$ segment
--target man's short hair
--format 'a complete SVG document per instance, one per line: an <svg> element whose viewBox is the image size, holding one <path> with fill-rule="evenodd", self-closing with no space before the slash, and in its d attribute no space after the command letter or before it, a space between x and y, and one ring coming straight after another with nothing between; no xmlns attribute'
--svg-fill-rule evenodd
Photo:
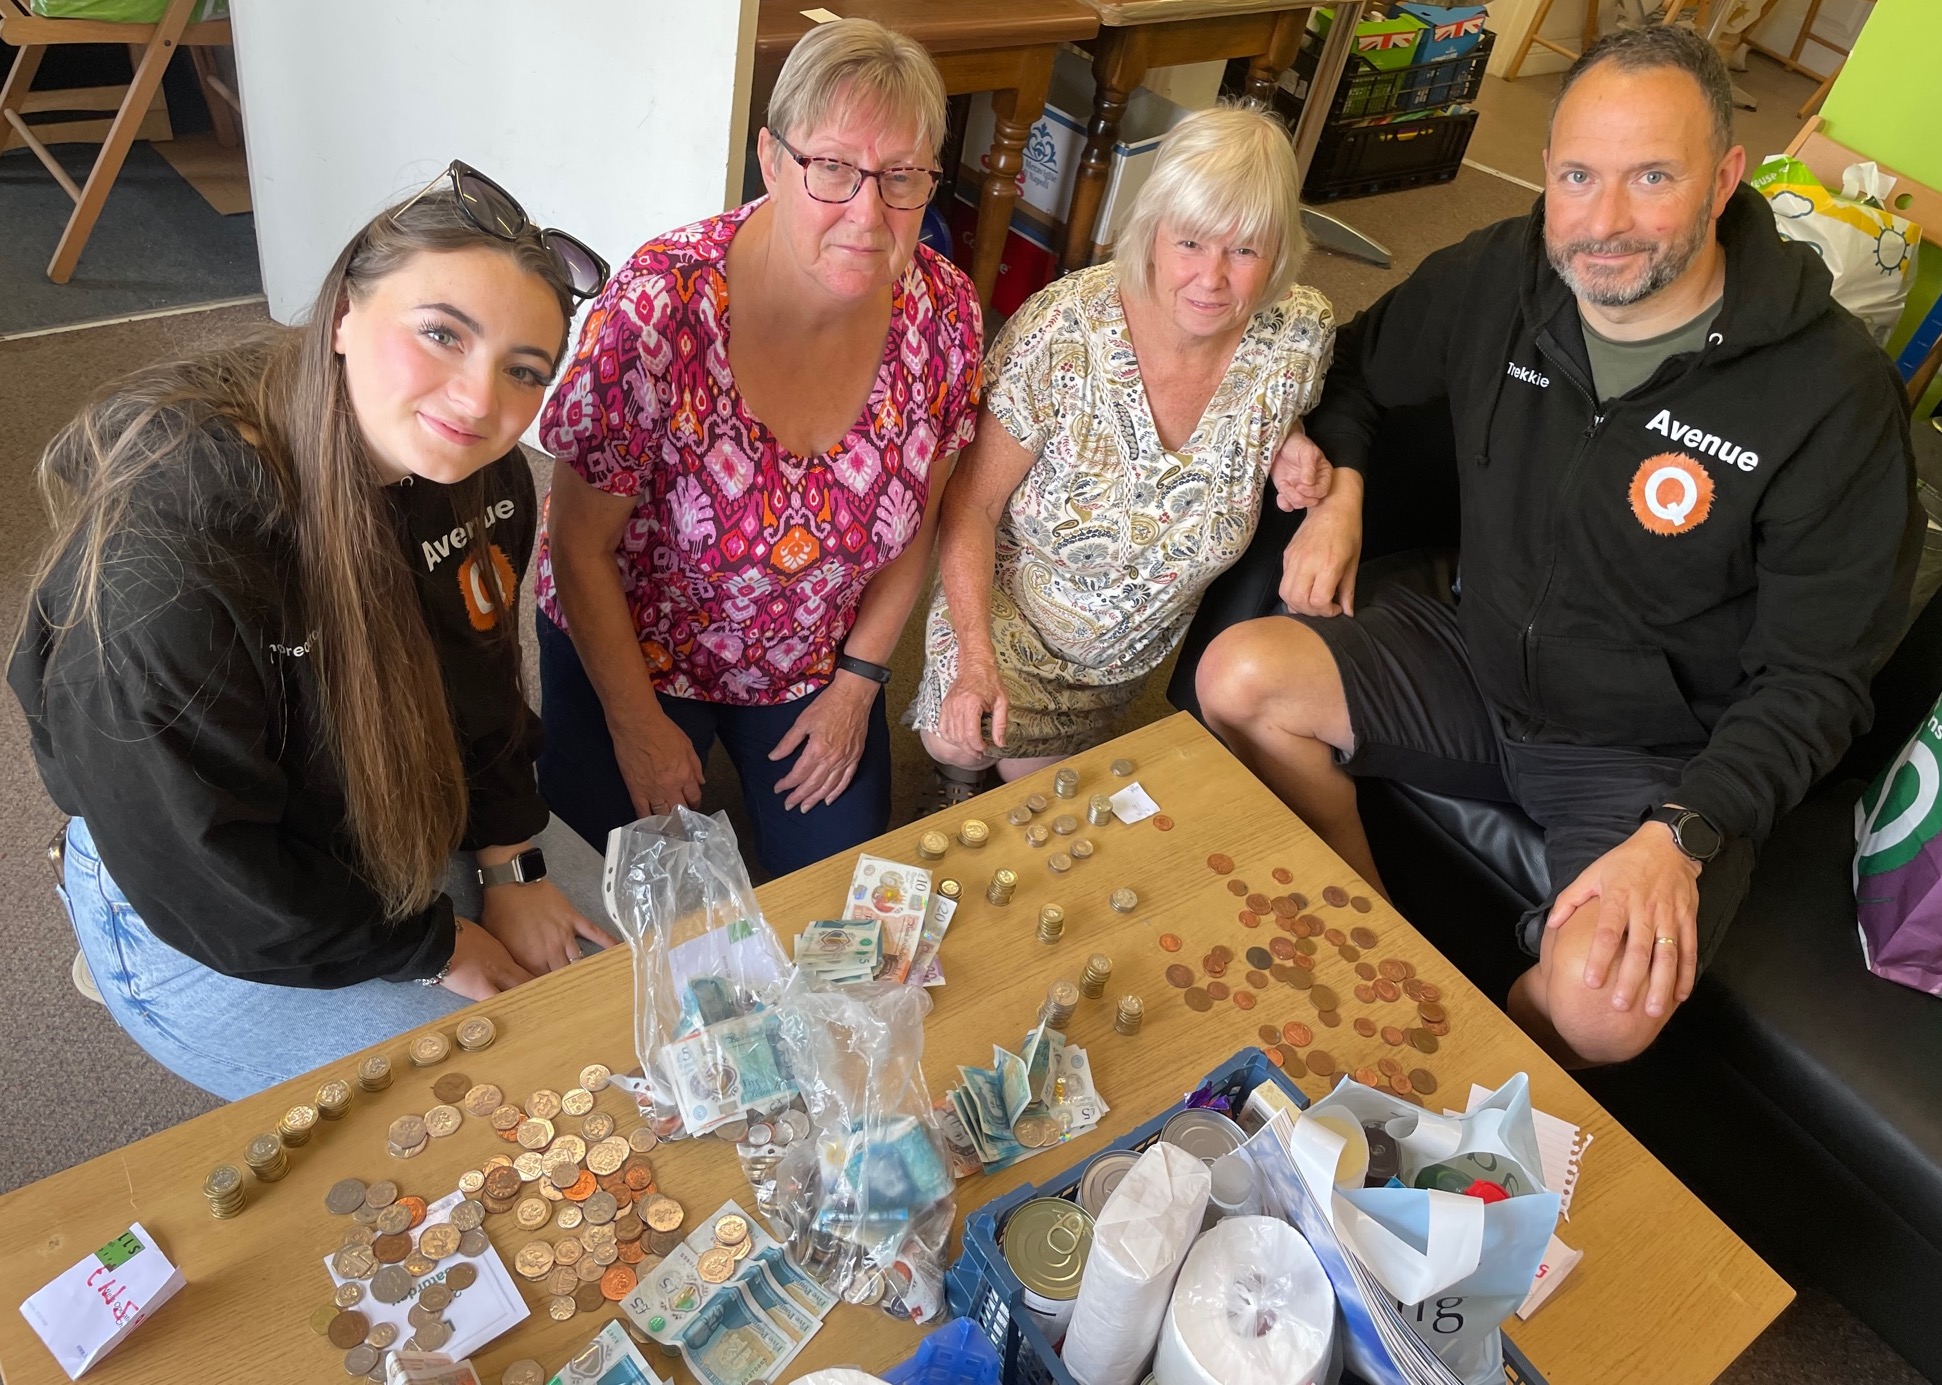
<svg viewBox="0 0 1942 1385"><path fill-rule="evenodd" d="M1679 25L1654 24L1618 29L1602 34L1587 46L1565 74L1552 106L1552 118L1573 85L1593 67L1610 62L1626 73L1669 67L1688 73L1698 85L1710 110L1715 154L1723 156L1733 143L1733 110L1731 81L1724 61L1713 45L1691 30Z"/></svg>

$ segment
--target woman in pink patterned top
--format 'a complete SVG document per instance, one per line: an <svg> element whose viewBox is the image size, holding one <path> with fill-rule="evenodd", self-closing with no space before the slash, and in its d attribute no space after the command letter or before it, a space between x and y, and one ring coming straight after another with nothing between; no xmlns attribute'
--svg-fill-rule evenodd
<svg viewBox="0 0 1942 1385"><path fill-rule="evenodd" d="M615 825L697 803L709 748L720 737L742 780L759 860L779 874L852 847L888 827L890 766L882 683L933 553L938 496L977 415L982 326L975 292L964 274L917 241L945 126L945 94L933 63L916 43L866 20L823 24L800 42L780 73L757 149L768 197L648 242L595 302L568 370L541 417L541 441L558 460L536 577L544 741L539 782L554 811L597 846Z"/></svg>

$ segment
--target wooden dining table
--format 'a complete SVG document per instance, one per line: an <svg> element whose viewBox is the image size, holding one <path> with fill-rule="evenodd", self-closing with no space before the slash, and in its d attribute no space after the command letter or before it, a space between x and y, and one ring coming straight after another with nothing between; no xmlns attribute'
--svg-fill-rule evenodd
<svg viewBox="0 0 1942 1385"><path fill-rule="evenodd" d="M1505 1328L1551 1385L1698 1385L1714 1379L1786 1306L1792 1291L1679 1181L1187 714L1178 714L1064 762L1080 774L1077 799L1057 800L1051 768L866 844L864 852L909 861L925 829L947 832L952 846L930 870L961 882L963 901L940 953L946 977L925 1023L921 1068L934 1099L1030 1027L1051 983L1077 979L1094 953L1112 960L1104 997L1081 1001L1065 1032L1086 1050L1109 1113L1096 1128L995 1175L972 1175L956 1183L957 1220L998 1196L1063 1175L1172 1104L1237 1051L1261 1044L1312 1099L1345 1074L1406 1055L1416 1101L1461 1110L1470 1089L1527 1073L1533 1104L1591 1137L1560 1237L1585 1257L1532 1318ZM0 1197L0 1297L14 1305L139 1220L188 1283L86 1377L90 1385L245 1385L345 1381L342 1355L309 1325L333 1293L322 1259L340 1244L345 1221L326 1210L325 1195L339 1179L395 1180L404 1191L433 1200L506 1145L475 1117L407 1161L388 1154L387 1127L434 1104L433 1082L453 1074L502 1087L510 1102L543 1088L566 1092L586 1063L635 1068L635 987L628 948L615 948L465 1010ZM1268 900L1299 894L1330 931L1361 930L1360 960L1401 964L1436 989L1444 1033L1432 1052L1394 1045L1381 1031L1417 1021L1409 1001L1365 1005L1349 998L1358 974L1333 942L1316 950L1308 989L1258 967L1247 951L1293 936ZM376 1054L390 1057L397 1077L290 1152L287 1177L247 1184L241 1214L217 1221L204 1203L203 1179L330 1078L348 1078ZM1006 816L1035 791L1053 801L1045 816L1085 812L1088 796L1138 783L1160 807L1160 817L1079 828L1096 849L1061 874ZM879 1373L911 1355L926 1330L869 1308L839 1303L784 1376L842 1363ZM755 1206L732 1146L708 1137L662 1144L649 1155L658 1190L682 1203L694 1227L730 1198ZM552 1321L541 1284L519 1281L534 1314L472 1357L488 1385L519 1358L557 1370L617 1309ZM843 854L759 888L760 910L784 945L807 921L841 914L856 857ZM60 1385L66 1378L18 1312L0 1312L0 1373L10 1385ZM419 1069L406 1060L415 1039L479 1015L495 1021L496 1042ZM530 1237L511 1212L489 1216L484 1229L508 1264ZM641 1122L630 1100L610 1087L596 1099L624 1135ZM1236 957L1217 1003L1200 971L1221 946ZM1063 937L1049 946L1037 938L1039 908L1055 901L1066 911ZM1141 996L1145 1023L1131 1036L1115 1032L1116 1001ZM1000 867L1019 877L1009 904L990 904L985 886ZM967 848L956 833L972 817L988 824L988 843ZM1335 1026L1316 1007L1321 984L1338 992ZM650 1363L684 1381L686 1365L652 1350ZM1108 904L1121 888L1137 896L1125 913ZM1194 991L1180 988L1178 966L1196 973ZM1382 1027L1366 1036L1353 1021L1367 1017Z"/></svg>

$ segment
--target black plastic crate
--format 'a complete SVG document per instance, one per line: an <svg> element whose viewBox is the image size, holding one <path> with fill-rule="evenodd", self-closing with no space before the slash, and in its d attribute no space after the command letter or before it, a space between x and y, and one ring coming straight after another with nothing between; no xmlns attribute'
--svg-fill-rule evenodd
<svg viewBox="0 0 1942 1385"><path fill-rule="evenodd" d="M1380 69L1361 55L1352 53L1331 101L1328 121L1356 120L1470 101L1478 95L1496 36L1485 30L1475 48L1465 54L1397 69ZM1298 110L1307 95L1319 58L1323 39L1311 31L1306 34L1294 63L1297 91L1291 99L1285 91L1278 93Z"/></svg>
<svg viewBox="0 0 1942 1385"><path fill-rule="evenodd" d="M1450 181L1458 172L1478 118L1476 110L1387 123L1326 125L1321 135L1303 187L1302 198L1308 204L1364 196Z"/></svg>

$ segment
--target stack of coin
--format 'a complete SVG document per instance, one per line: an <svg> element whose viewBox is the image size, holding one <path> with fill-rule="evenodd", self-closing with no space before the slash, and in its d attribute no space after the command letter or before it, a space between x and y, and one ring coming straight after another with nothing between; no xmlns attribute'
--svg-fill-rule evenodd
<svg viewBox="0 0 1942 1385"><path fill-rule="evenodd" d="M1047 799L1042 794L1034 793L1027 797L1025 801L1026 806L1035 815L1044 811L1048 805Z"/></svg>
<svg viewBox="0 0 1942 1385"><path fill-rule="evenodd" d="M1063 1031L1074 1013L1080 996L1078 987L1068 980L1059 979L1048 988L1046 999L1039 1014L1040 1021L1051 1028Z"/></svg>
<svg viewBox="0 0 1942 1385"><path fill-rule="evenodd" d="M415 1114L400 1117L392 1122L388 1134L388 1151L394 1158L407 1159L412 1158L423 1152L430 1138L425 1118Z"/></svg>
<svg viewBox="0 0 1942 1385"><path fill-rule="evenodd" d="M496 1214L512 1211L518 1200L523 1181L518 1170L509 1165L501 1165L485 1171L480 1199L486 1211Z"/></svg>
<svg viewBox="0 0 1942 1385"><path fill-rule="evenodd" d="M943 832L932 830L922 834L918 840L917 851L919 858L928 861L941 860L948 850L949 840Z"/></svg>
<svg viewBox="0 0 1942 1385"><path fill-rule="evenodd" d="M1050 944L1056 942L1062 937L1065 925L1065 916L1062 908L1055 904L1047 904L1041 908L1038 918L1037 936L1041 942Z"/></svg>
<svg viewBox="0 0 1942 1385"><path fill-rule="evenodd" d="M1010 903L1017 884L1017 875L1009 868L1000 868L992 875L986 894L987 901L993 905L1004 906Z"/></svg>
<svg viewBox="0 0 1942 1385"><path fill-rule="evenodd" d="M1052 830L1060 836L1069 836L1076 832L1079 826L1079 821L1075 815L1063 814L1053 820Z"/></svg>
<svg viewBox="0 0 1942 1385"><path fill-rule="evenodd" d="M1061 851L1052 853L1046 860L1047 867L1051 872L1062 874L1070 870L1072 863L1072 858L1068 853Z"/></svg>
<svg viewBox="0 0 1942 1385"><path fill-rule="evenodd" d="M1030 822L1032 815L1030 809L1021 804L1014 807L1007 812L1007 822L1014 826L1023 826Z"/></svg>
<svg viewBox="0 0 1942 1385"><path fill-rule="evenodd" d="M352 1100L352 1091L350 1084L340 1079L333 1079L319 1088L314 1102L322 1119L333 1121L341 1120L347 1113Z"/></svg>
<svg viewBox="0 0 1942 1385"><path fill-rule="evenodd" d="M1113 891L1109 899L1110 907L1117 912L1124 914L1133 912L1138 906L1138 896L1132 888L1123 887Z"/></svg>
<svg viewBox="0 0 1942 1385"><path fill-rule="evenodd" d="M268 1183L278 1181L288 1173L289 1165L283 1141L275 1134L264 1134L253 1138L246 1147L245 1160L251 1171L259 1181Z"/></svg>
<svg viewBox="0 0 1942 1385"><path fill-rule="evenodd" d="M989 839L989 827L984 821L974 818L965 820L960 826L958 833L958 839L961 845L970 848L981 848Z"/></svg>
<svg viewBox="0 0 1942 1385"><path fill-rule="evenodd" d="M1115 777L1124 778L1131 776L1135 771L1135 763L1129 759L1120 758L1114 760L1110 767L1111 772Z"/></svg>
<svg viewBox="0 0 1942 1385"><path fill-rule="evenodd" d="M962 885L955 878L946 877L939 880L936 885L936 894L941 897L955 901L961 899Z"/></svg>
<svg viewBox="0 0 1942 1385"><path fill-rule="evenodd" d="M1087 818L1092 825L1099 826L1105 825L1114 820L1114 812L1110 798L1104 794L1093 794L1088 801Z"/></svg>
<svg viewBox="0 0 1942 1385"><path fill-rule="evenodd" d="M1067 768L1058 770L1055 776L1054 787L1056 796L1062 799L1071 799L1076 797L1079 784L1079 776L1076 770Z"/></svg>
<svg viewBox="0 0 1942 1385"><path fill-rule="evenodd" d="M1079 988L1084 997L1095 999L1102 997L1105 986L1111 975L1113 967L1112 959L1104 954L1093 954L1088 960Z"/></svg>
<svg viewBox="0 0 1942 1385"><path fill-rule="evenodd" d="M1116 1031L1123 1035L1133 1035L1138 1033L1143 1023L1143 1003L1139 995L1129 994L1120 998L1117 1005L1115 1024Z"/></svg>
<svg viewBox="0 0 1942 1385"><path fill-rule="evenodd" d="M390 1087L393 1080L392 1066L389 1059L381 1055L374 1055L360 1063L357 1075L357 1085L366 1092L375 1093Z"/></svg>
<svg viewBox="0 0 1942 1385"><path fill-rule="evenodd" d="M457 1035L459 1046L469 1052L475 1052L491 1046L496 1037L496 1026L491 1019L481 1016L476 1016L467 1019L458 1026ZM442 1040L442 1035L428 1036ZM432 1061L442 1061L443 1053L439 1059Z"/></svg>
<svg viewBox="0 0 1942 1385"><path fill-rule="evenodd" d="M410 1047L408 1055L410 1062L417 1067L430 1067L444 1061L450 1054L450 1042L442 1033L434 1032L415 1039Z"/></svg>
<svg viewBox="0 0 1942 1385"><path fill-rule="evenodd" d="M1090 839L1080 838L1073 842L1068 849L1069 853L1075 861L1082 861L1090 858L1096 849Z"/></svg>
<svg viewBox="0 0 1942 1385"><path fill-rule="evenodd" d="M203 1191L212 1215L218 1219L230 1219L238 1215L244 1206L245 1196L241 1172L234 1165L226 1164L212 1169L205 1181Z"/></svg>
<svg viewBox="0 0 1942 1385"><path fill-rule="evenodd" d="M1049 841L1050 833L1045 826L1038 824L1033 824L1027 827L1025 836L1028 846L1035 848L1042 847Z"/></svg>
<svg viewBox="0 0 1942 1385"><path fill-rule="evenodd" d="M285 1146L293 1148L307 1143L313 1133L318 1120L318 1108L308 1104L299 1104L289 1109L280 1120L277 1132Z"/></svg>

